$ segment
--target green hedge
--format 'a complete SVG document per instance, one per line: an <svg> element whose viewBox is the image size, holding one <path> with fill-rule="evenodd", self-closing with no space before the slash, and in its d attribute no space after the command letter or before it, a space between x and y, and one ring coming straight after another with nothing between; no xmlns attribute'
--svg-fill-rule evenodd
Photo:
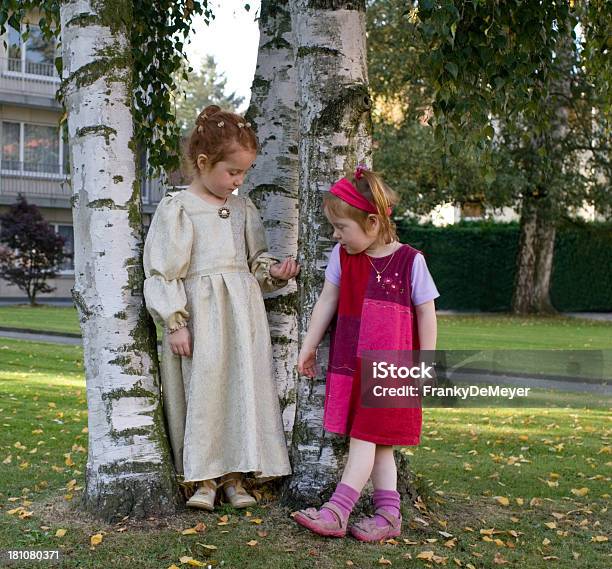
<svg viewBox="0 0 612 569"><path fill-rule="evenodd" d="M494 311L508 311L511 307L519 234L518 223L480 223L464 222L442 228L409 224L398 225L399 239L423 252L441 295L437 302L438 307L444 309ZM563 225L557 232L551 291L552 304L560 311L612 311L612 224L599 223Z"/></svg>

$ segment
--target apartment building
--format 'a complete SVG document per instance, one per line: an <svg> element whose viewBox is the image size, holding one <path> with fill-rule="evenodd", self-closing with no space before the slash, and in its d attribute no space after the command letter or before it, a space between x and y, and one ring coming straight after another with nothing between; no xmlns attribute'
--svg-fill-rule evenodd
<svg viewBox="0 0 612 569"><path fill-rule="evenodd" d="M70 200L68 140L65 127L60 124L63 110L55 98L60 82L54 63L56 52L55 42L45 40L38 26L36 13L29 16L30 32L28 39L23 41L20 31L10 27L0 43L0 214L5 213L20 193L32 204L37 205L44 217L66 241L66 253L73 252L73 226ZM58 277L49 283L57 289L53 292L39 297L70 299L74 280L73 259L66 259L58 273ZM158 181L148 179L143 182L143 208L146 225L164 193ZM18 288L0 279L0 299L25 296Z"/></svg>

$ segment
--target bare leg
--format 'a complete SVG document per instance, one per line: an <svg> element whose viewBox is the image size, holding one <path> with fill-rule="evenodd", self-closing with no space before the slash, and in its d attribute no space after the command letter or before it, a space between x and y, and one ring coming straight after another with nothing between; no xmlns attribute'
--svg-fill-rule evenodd
<svg viewBox="0 0 612 569"><path fill-rule="evenodd" d="M360 493L370 477L375 462L375 458L378 446L374 443L353 438L350 438L349 454L341 482L351 487Z"/></svg>
<svg viewBox="0 0 612 569"><path fill-rule="evenodd" d="M376 445L375 457L371 477L372 483L375 490L397 490L397 470L393 450L393 446L380 445Z"/></svg>

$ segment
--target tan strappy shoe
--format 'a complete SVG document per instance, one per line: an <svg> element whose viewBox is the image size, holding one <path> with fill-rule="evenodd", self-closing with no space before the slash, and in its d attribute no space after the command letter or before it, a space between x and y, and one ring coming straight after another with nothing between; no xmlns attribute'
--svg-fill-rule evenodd
<svg viewBox="0 0 612 569"><path fill-rule="evenodd" d="M226 477L222 477L221 481L226 499L227 499L232 507L237 508L245 508L255 506L257 501L254 497L247 493L242 484L242 477L239 475L231 475Z"/></svg>
<svg viewBox="0 0 612 569"><path fill-rule="evenodd" d="M217 483L213 480L207 480L201 482L193 496L188 500L186 504L188 507L201 509L209 511L213 511L217 488Z"/></svg>

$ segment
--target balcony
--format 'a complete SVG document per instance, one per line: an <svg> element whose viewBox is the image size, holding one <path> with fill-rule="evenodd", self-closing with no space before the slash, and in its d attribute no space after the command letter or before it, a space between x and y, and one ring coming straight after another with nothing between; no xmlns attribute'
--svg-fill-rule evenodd
<svg viewBox="0 0 612 569"><path fill-rule="evenodd" d="M68 184L67 174L61 172L58 164L45 164L22 162L10 160L4 160L0 166L0 203L13 203L20 193L29 200L42 206L54 206L70 207L69 201L71 196L71 190Z"/></svg>
<svg viewBox="0 0 612 569"><path fill-rule="evenodd" d="M5 159L0 165L0 203L5 204L14 203L18 195L21 194L34 204L45 207L70 207L70 199L72 194L67 173L61 173L59 164L37 164L14 161ZM169 188L158 178L145 177L142 184L142 202L145 212L152 213Z"/></svg>
<svg viewBox="0 0 612 569"><path fill-rule="evenodd" d="M0 101L47 108L59 108L59 104L56 100L56 94L61 84L54 65L29 62L21 59L7 58L0 58Z"/></svg>
<svg viewBox="0 0 612 569"><path fill-rule="evenodd" d="M143 206L157 205L165 195L167 188L158 177L153 178L145 176L142 182L142 200Z"/></svg>

